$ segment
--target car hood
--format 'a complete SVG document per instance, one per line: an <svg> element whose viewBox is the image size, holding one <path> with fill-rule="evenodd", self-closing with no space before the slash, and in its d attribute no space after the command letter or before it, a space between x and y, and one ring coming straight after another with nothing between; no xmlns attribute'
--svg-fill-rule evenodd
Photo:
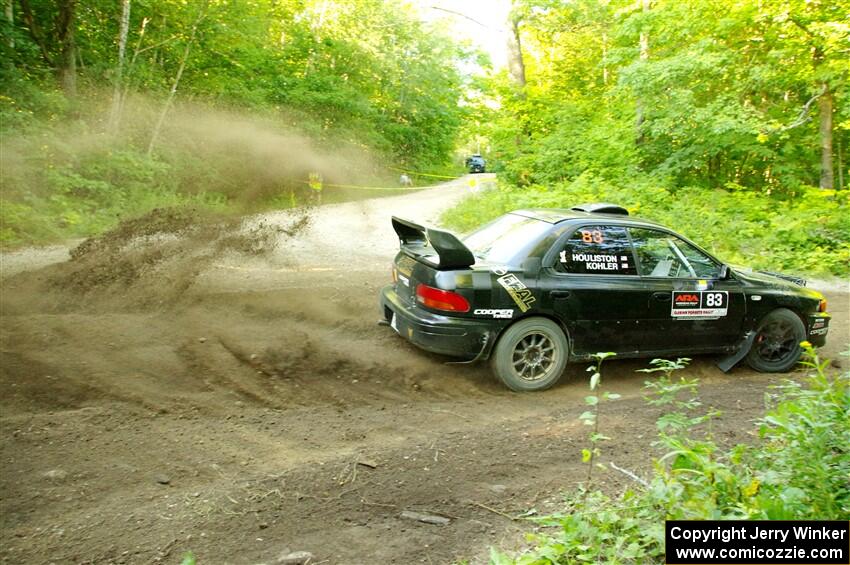
<svg viewBox="0 0 850 565"><path fill-rule="evenodd" d="M804 286L806 281L790 276L787 278L766 272L756 271L746 267L732 266L732 269L736 277L745 282L763 289L768 288L783 291L791 291L798 294L802 294L814 298L821 297L820 293ZM799 280L803 284L797 284L791 280Z"/></svg>
<svg viewBox="0 0 850 565"><path fill-rule="evenodd" d="M736 266L732 266L733 271L741 280L762 286L768 286L780 288L800 288L802 285L795 284L789 280L766 272L756 271L748 267Z"/></svg>

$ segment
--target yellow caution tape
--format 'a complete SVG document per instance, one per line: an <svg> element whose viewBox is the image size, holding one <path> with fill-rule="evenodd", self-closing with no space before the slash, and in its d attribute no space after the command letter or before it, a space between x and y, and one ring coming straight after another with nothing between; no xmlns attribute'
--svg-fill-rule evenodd
<svg viewBox="0 0 850 565"><path fill-rule="evenodd" d="M392 167L387 167L391 170L408 174L419 176L436 178L451 179L453 180L461 177L456 176L451 176L435 174L410 171L398 168Z"/></svg>
<svg viewBox="0 0 850 565"><path fill-rule="evenodd" d="M324 187L345 188L351 189L374 190L421 190L431 188L430 186L418 187L380 187L356 185L326 183L322 183ZM300 183L309 185L309 181L299 180Z"/></svg>

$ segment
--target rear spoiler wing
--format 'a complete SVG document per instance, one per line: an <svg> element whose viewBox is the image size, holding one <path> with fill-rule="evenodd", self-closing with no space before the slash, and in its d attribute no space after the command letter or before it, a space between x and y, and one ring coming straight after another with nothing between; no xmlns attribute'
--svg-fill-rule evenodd
<svg viewBox="0 0 850 565"><path fill-rule="evenodd" d="M447 231L422 226L411 221L392 216L392 225L399 238L401 248L409 253L418 260L427 262L440 269L463 268L469 267L475 263L475 258L470 250L453 234ZM434 262L431 257L429 246L436 252L439 262Z"/></svg>

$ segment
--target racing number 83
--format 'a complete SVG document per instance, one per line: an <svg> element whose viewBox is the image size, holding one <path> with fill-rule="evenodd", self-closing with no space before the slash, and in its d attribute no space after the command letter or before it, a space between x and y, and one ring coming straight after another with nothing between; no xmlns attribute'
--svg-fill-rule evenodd
<svg viewBox="0 0 850 565"><path fill-rule="evenodd" d="M581 230L582 241L586 243L594 243L601 244L604 240L601 230Z"/></svg>
<svg viewBox="0 0 850 565"><path fill-rule="evenodd" d="M724 293L706 293L705 300L706 301L705 306L708 307L723 307L724 303Z"/></svg>

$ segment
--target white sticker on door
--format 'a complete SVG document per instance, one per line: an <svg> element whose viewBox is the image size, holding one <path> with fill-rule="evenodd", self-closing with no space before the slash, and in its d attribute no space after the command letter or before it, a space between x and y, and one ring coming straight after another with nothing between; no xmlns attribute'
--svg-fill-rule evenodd
<svg viewBox="0 0 850 565"><path fill-rule="evenodd" d="M671 315L673 318L704 319L716 318L726 316L728 312L729 297L727 291L673 291Z"/></svg>

